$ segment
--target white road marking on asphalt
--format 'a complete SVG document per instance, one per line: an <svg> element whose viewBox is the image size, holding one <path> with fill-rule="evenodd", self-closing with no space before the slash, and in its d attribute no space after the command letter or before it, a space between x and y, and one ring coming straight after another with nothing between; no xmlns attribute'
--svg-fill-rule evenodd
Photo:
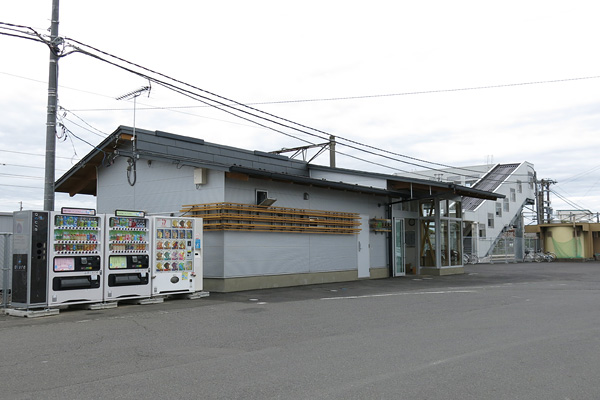
<svg viewBox="0 0 600 400"><path fill-rule="evenodd" d="M380 294L364 295L356 296L334 297L325 297L320 300L329 300L352 299L373 298L380 297L384 297L405 295L418 294L416 295L431 294L441 294L464 293L478 293L474 290L453 290L451 291L430 291L410 292L392 293Z"/></svg>

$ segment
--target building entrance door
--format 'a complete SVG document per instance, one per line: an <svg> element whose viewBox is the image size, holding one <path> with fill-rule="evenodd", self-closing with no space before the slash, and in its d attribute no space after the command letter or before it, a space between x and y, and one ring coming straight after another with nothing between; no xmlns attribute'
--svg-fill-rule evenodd
<svg viewBox="0 0 600 400"><path fill-rule="evenodd" d="M369 216L360 214L361 224L361 230L357 237L357 247L358 253L357 257L358 267L358 278L366 278L370 277L370 253L369 230Z"/></svg>
<svg viewBox="0 0 600 400"><path fill-rule="evenodd" d="M393 218L393 239L394 237L393 246L393 276L406 276L405 259L405 235L404 218Z"/></svg>

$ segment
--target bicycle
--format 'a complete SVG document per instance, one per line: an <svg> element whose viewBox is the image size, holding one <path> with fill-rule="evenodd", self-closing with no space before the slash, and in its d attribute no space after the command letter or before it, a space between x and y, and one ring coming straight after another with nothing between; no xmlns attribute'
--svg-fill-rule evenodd
<svg viewBox="0 0 600 400"><path fill-rule="evenodd" d="M541 252L537 254L539 254L541 255L543 260L548 262L552 262L556 260L557 257L555 253L551 252L549 252L541 253Z"/></svg>
<svg viewBox="0 0 600 400"><path fill-rule="evenodd" d="M463 265L472 264L477 264L479 261L479 259L477 255L473 254L463 254Z"/></svg>
<svg viewBox="0 0 600 400"><path fill-rule="evenodd" d="M523 257L523 262L538 262L538 263L544 260L544 258L539 252L535 252L530 249L526 249L525 252L524 259Z"/></svg>

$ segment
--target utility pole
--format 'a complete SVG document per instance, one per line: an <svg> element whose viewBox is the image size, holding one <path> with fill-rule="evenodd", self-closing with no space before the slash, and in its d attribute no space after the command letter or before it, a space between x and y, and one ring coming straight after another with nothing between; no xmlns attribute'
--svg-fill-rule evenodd
<svg viewBox="0 0 600 400"><path fill-rule="evenodd" d="M54 211L54 205L55 195L54 191L55 175L56 123L57 107L58 69L58 36L59 14L59 0L52 0L52 7L50 49L49 71L48 92L46 134L45 182L44 191L44 211Z"/></svg>
<svg viewBox="0 0 600 400"><path fill-rule="evenodd" d="M336 158L335 147L336 145L335 136L331 135L330 136L329 148L330 152L330 167L335 169L336 165Z"/></svg>
<svg viewBox="0 0 600 400"><path fill-rule="evenodd" d="M537 202L537 210L538 224L546 223L550 223L552 219L552 211L550 199L550 185L556 183L556 181L548 179L542 179L539 183L539 189L537 193L536 204Z"/></svg>

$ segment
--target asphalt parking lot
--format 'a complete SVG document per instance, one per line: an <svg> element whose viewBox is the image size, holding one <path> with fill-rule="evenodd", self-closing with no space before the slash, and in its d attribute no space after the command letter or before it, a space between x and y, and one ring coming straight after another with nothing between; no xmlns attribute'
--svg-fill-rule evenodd
<svg viewBox="0 0 600 400"><path fill-rule="evenodd" d="M105 310L63 310L56 316L32 319L0 315L0 335L2 387L0 393L1 399L153 399L178 398L244 399L600 399L600 262L570 263L481 264L467 267L465 275L435 277L421 276L219 294L196 300L171 300L151 305L125 305Z"/></svg>

